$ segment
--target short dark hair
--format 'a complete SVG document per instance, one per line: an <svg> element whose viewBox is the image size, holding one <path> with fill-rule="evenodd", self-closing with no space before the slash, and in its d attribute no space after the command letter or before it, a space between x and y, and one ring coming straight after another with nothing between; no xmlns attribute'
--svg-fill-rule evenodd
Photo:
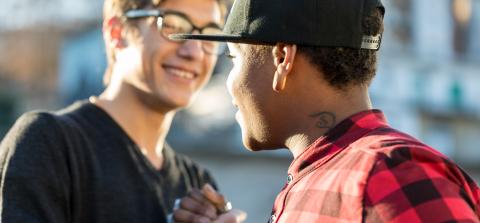
<svg viewBox="0 0 480 223"><path fill-rule="evenodd" d="M337 47L332 48L305 46L300 45L298 48L298 52L304 54L309 60L313 64L324 73L324 79L328 81L330 85L338 89L343 90L352 85L366 85L368 86L375 75L377 66L377 51L372 50ZM374 36L383 33L383 11L380 9L375 9L362 21L362 27L364 34Z"/></svg>
<svg viewBox="0 0 480 223"><path fill-rule="evenodd" d="M159 7L163 2L168 1L174 1L172 0L105 0L104 5L103 12L104 20L114 17L123 17L125 13L129 10L134 9L141 9L151 7ZM111 49L106 45L106 50L108 65L104 75L104 84L108 85L110 81L113 65L115 61L115 57ZM225 18L227 13L228 4L227 0L217 0L220 6L221 13L223 18ZM126 24L129 28L128 24Z"/></svg>

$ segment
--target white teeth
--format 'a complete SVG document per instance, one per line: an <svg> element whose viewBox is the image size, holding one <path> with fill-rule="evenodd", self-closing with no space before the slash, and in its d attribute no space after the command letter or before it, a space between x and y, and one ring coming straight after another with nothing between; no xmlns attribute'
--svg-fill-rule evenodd
<svg viewBox="0 0 480 223"><path fill-rule="evenodd" d="M176 76L181 77L187 79L193 79L195 78L195 74L184 70L173 68L167 68L168 72Z"/></svg>

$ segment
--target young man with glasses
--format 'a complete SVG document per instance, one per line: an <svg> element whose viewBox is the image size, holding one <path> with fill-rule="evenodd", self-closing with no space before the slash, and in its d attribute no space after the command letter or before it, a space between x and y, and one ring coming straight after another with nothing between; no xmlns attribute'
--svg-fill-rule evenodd
<svg viewBox="0 0 480 223"><path fill-rule="evenodd" d="M173 35L173 39L197 39L227 42L234 66L228 77L227 86L238 110L236 117L241 129L244 146L254 151L288 148L294 157L286 175L286 184L281 190L274 204L270 219L272 223L316 222L480 222L480 191L476 183L451 160L418 140L389 126L382 112L372 108L368 88L376 73L377 52L380 46L385 10L380 0L236 0L222 34L216 35L187 34ZM179 222L187 222L201 211L189 207L190 199L183 199L179 208L174 214L174 219Z"/></svg>
<svg viewBox="0 0 480 223"><path fill-rule="evenodd" d="M186 157L177 154L166 144L165 139L175 113L190 103L209 79L220 51L220 44L214 42L188 41L171 41L167 35L178 33L218 34L221 30L225 14L225 4L218 0L106 0L104 7L104 21L103 32L109 63L105 75L106 90L100 95L77 103L57 112L34 112L23 115L6 136L0 147L1 189L1 219L6 222L166 222L167 216L173 209L175 199L186 195L189 191L207 184L216 185L210 174ZM204 207L209 220L217 217L218 208L207 203Z"/></svg>

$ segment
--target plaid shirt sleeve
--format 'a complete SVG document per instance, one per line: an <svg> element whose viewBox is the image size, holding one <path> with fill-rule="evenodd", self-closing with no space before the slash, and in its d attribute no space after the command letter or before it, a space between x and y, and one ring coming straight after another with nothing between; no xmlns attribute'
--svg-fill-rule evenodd
<svg viewBox="0 0 480 223"><path fill-rule="evenodd" d="M383 157L379 158L371 172L365 189L363 222L480 222L479 200L480 192L474 181L457 166L447 159L432 152L414 148L398 148Z"/></svg>

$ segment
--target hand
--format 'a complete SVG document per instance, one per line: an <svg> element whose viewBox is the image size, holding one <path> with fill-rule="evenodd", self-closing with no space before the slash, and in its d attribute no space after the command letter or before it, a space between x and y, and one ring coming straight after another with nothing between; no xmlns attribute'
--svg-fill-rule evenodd
<svg viewBox="0 0 480 223"><path fill-rule="evenodd" d="M215 191L209 184L208 184L203 187L201 191L196 189L189 192L186 197L176 201L174 208L174 212L171 217L174 222L208 223L212 222L217 223L238 223L243 222L246 218L246 213L240 210L230 210L231 206L229 202L227 202L224 196Z"/></svg>
<svg viewBox="0 0 480 223"><path fill-rule="evenodd" d="M214 223L241 223L245 221L247 217L247 215L245 212L238 209L233 209L220 215L217 219L212 222Z"/></svg>
<svg viewBox="0 0 480 223"><path fill-rule="evenodd" d="M240 223L246 220L247 214L243 211L236 209L232 209L231 203L227 201L224 196L215 191L208 183L202 189L202 194L211 202L216 206L217 210L219 210L218 214L220 214L218 218L212 222L216 223Z"/></svg>

